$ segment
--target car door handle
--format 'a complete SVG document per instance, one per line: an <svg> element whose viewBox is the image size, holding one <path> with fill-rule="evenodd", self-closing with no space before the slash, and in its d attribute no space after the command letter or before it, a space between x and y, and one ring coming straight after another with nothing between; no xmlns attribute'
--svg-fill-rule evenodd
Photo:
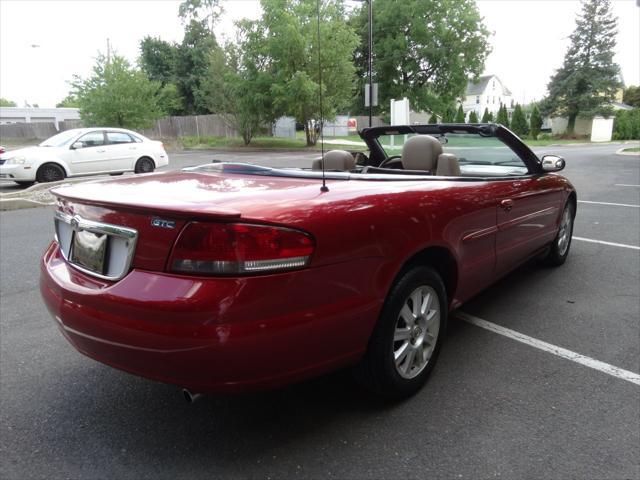
<svg viewBox="0 0 640 480"><path fill-rule="evenodd" d="M131 150L135 150L138 148L134 146L132 146L128 148Z"/></svg>
<svg viewBox="0 0 640 480"><path fill-rule="evenodd" d="M500 202L500 207L504 209L504 210L508 212L512 210L513 206L513 200L509 199L505 199Z"/></svg>
<svg viewBox="0 0 640 480"><path fill-rule="evenodd" d="M97 149L97 153L103 153L107 150L103 149L99 149L98 151Z"/></svg>

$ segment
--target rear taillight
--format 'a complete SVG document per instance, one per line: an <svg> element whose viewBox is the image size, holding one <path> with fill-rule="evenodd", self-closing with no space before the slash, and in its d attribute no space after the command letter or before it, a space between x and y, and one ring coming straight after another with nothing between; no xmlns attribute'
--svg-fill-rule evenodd
<svg viewBox="0 0 640 480"><path fill-rule="evenodd" d="M175 245L169 261L169 269L174 272L193 274L226 275L266 272L293 269L306 266L314 249L313 239L307 234L297 230L263 225L192 222L182 231Z"/></svg>

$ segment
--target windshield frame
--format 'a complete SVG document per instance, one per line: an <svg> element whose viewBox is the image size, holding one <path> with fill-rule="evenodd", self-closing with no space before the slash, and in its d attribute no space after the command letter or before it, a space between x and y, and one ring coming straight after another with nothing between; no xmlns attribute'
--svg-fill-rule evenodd
<svg viewBox="0 0 640 480"><path fill-rule="evenodd" d="M427 134L436 136L448 133L459 133L476 134L487 137L496 137L512 150L527 166L529 173L543 173L540 160L530 148L526 145L512 132L500 124L443 124L409 125L377 127L365 128L358 133L367 145L370 153L366 165L377 167L385 160L390 157L379 142L379 137L390 135L415 134Z"/></svg>

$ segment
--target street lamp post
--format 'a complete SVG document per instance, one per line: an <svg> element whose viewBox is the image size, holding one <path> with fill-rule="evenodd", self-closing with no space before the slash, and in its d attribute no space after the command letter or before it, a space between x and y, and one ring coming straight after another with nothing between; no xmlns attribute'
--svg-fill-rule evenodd
<svg viewBox="0 0 640 480"><path fill-rule="evenodd" d="M354 0L361 3L365 1L368 5L368 32L369 36L368 40L368 77L369 83L368 87L369 99L369 127L373 126L372 125L373 107L373 90L372 67L372 58L373 36L372 25L373 25L372 2L374 0Z"/></svg>
<svg viewBox="0 0 640 480"><path fill-rule="evenodd" d="M373 36L372 27L373 18L372 15L372 0L367 0L368 6L369 33L369 40L368 63L369 91L369 127L372 127L373 105L373 90L372 67L372 49L373 45L372 34Z"/></svg>

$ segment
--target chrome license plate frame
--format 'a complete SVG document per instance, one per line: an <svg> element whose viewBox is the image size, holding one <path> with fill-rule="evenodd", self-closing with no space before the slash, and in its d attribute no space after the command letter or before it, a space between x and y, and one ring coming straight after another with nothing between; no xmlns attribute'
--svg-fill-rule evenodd
<svg viewBox="0 0 640 480"><path fill-rule="evenodd" d="M84 230L74 231L72 243L70 262L90 271L102 275L104 274L106 256L109 236L106 234L100 234Z"/></svg>

